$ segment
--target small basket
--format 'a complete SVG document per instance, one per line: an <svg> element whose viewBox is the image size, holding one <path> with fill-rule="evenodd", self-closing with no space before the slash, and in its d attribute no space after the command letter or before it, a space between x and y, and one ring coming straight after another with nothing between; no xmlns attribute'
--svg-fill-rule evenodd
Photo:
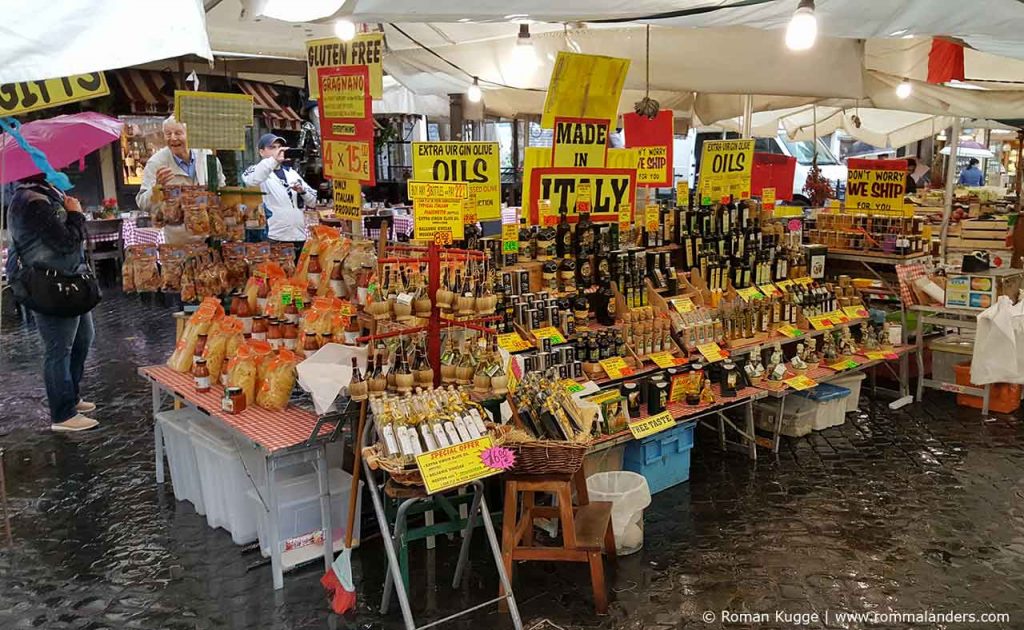
<svg viewBox="0 0 1024 630"><path fill-rule="evenodd" d="M582 466L589 445L583 443L560 441L513 442L506 442L503 446L515 452L515 463L509 472L516 474L534 475L547 474L575 474Z"/></svg>

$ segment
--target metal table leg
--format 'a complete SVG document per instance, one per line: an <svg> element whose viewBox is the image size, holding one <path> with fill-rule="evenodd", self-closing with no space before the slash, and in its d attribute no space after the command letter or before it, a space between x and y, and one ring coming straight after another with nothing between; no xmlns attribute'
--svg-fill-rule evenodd
<svg viewBox="0 0 1024 630"><path fill-rule="evenodd" d="M463 532L463 539L453 581L453 588L458 588L468 559L469 551L473 533L475 526L476 515L483 495L483 487L474 485L474 497L470 508L466 526Z"/></svg>
<svg viewBox="0 0 1024 630"><path fill-rule="evenodd" d="M420 499L409 499L401 503L397 511L394 532L391 540L400 548L399 567L401 576L400 580L403 586L401 590L408 591L408 561L407 544L404 539L407 521L407 511ZM394 582L394 578L391 572L387 572L380 610L381 614L386 614L390 607L390 597Z"/></svg>
<svg viewBox="0 0 1024 630"><path fill-rule="evenodd" d="M984 392L982 398L982 416L989 416L989 409L991 388L991 384L985 384L984 387Z"/></svg>
<svg viewBox="0 0 1024 630"><path fill-rule="evenodd" d="M786 396L784 395L779 398L778 418L777 417L774 429L772 453L777 454L779 450L781 439L781 428L783 420L784 406Z"/></svg>
<svg viewBox="0 0 1024 630"><path fill-rule="evenodd" d="M919 402L922 400L924 385L924 369L923 354L924 350L923 325L924 313L917 313L915 332L916 362L918 370L916 401Z"/></svg>
<svg viewBox="0 0 1024 630"><path fill-rule="evenodd" d="M266 459L267 485L267 501L269 533L268 531L271 553L271 562L273 582L273 589L278 590L283 589L283 575L282 554L280 540L278 493L276 486L276 458L270 454Z"/></svg>
<svg viewBox="0 0 1024 630"><path fill-rule="evenodd" d="M161 388L155 380L151 380L151 392L154 423L154 450L155 460L156 482L161 485L165 482L164 443L161 424L156 421L155 415L160 411L162 404Z"/></svg>
<svg viewBox="0 0 1024 630"><path fill-rule="evenodd" d="M480 508L481 514L498 573L500 582L506 595L508 608L515 630L522 630L522 623L510 581L505 569L500 545L497 538L484 494L483 484L479 480L472 483L477 487L478 495L480 499Z"/></svg>
<svg viewBox="0 0 1024 630"><path fill-rule="evenodd" d="M749 456L751 460L756 461L757 457L756 429L754 420L753 409L753 401L748 401L744 406L744 413L746 430L749 436Z"/></svg>
<svg viewBox="0 0 1024 630"><path fill-rule="evenodd" d="M315 464L318 475L318 481L320 496L322 526L324 541L323 553L325 566L325 571L329 571L333 563L333 528L331 520L331 505L326 444L322 444L316 449L317 457Z"/></svg>

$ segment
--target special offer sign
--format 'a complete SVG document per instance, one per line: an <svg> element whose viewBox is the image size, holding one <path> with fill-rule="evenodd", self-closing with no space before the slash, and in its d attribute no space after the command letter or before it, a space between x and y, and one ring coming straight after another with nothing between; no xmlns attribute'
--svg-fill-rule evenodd
<svg viewBox="0 0 1024 630"><path fill-rule="evenodd" d="M372 110L369 71L367 65L322 67L317 69L321 131L324 147L323 155L325 176L337 179L354 179L365 185L375 185Z"/></svg>
<svg viewBox="0 0 1024 630"><path fill-rule="evenodd" d="M635 148L638 152L636 167L637 173L637 185L641 187L668 187L673 185L673 144L674 140L673 115L672 110L660 110L657 116L652 119L631 112L623 115L623 124L627 148Z"/></svg>

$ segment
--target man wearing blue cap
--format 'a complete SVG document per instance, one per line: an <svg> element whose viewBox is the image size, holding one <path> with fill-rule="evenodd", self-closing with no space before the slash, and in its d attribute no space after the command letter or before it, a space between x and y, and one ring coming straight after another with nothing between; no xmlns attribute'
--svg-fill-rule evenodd
<svg viewBox="0 0 1024 630"><path fill-rule="evenodd" d="M316 193L293 168L286 164L285 152L287 148L285 139L271 133L262 135L258 142L258 149L262 160L244 171L242 179L246 186L259 186L264 194L264 206L267 211L268 235L271 241L283 242L293 244L297 255L301 251L306 239L306 230L304 212L299 203L300 198L306 206L313 207L316 202Z"/></svg>

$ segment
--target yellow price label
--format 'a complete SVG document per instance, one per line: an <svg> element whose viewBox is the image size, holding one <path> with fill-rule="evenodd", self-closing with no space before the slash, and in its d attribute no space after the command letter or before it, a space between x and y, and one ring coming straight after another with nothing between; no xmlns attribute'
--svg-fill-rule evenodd
<svg viewBox="0 0 1024 630"><path fill-rule="evenodd" d="M773 187L767 187L762 189L762 202L763 206L769 208L773 207L776 201L776 189Z"/></svg>
<svg viewBox="0 0 1024 630"><path fill-rule="evenodd" d="M780 290L784 291L788 288L794 285L794 280L786 279L775 283Z"/></svg>
<svg viewBox="0 0 1024 630"><path fill-rule="evenodd" d="M866 308L862 305L856 305L854 306L849 306L842 309L845 314L851 318L867 319L870 316Z"/></svg>
<svg viewBox="0 0 1024 630"><path fill-rule="evenodd" d="M540 340L546 339L550 339L553 345L561 344L565 343L565 339L560 331L556 328L552 326L542 328L533 330L532 329L532 334Z"/></svg>
<svg viewBox="0 0 1024 630"><path fill-rule="evenodd" d="M772 216L776 218L795 218L803 216L803 207L799 206L776 205L772 211Z"/></svg>
<svg viewBox="0 0 1024 630"><path fill-rule="evenodd" d="M629 229L632 222L632 204L628 203L622 203L619 207L619 211L618 220L620 232L623 232Z"/></svg>
<svg viewBox="0 0 1024 630"><path fill-rule="evenodd" d="M606 359L600 360L599 363L609 378L616 379L631 375L635 372L626 362L622 357L613 357Z"/></svg>
<svg viewBox="0 0 1024 630"><path fill-rule="evenodd" d="M533 345L528 341L522 338L518 333L513 332L509 333L499 334L497 337L497 343L499 347L511 353L525 350L533 348Z"/></svg>
<svg viewBox="0 0 1024 630"><path fill-rule="evenodd" d="M592 203L592 184L589 182L581 182L577 184L576 191L576 196L577 202L584 202L588 204Z"/></svg>
<svg viewBox="0 0 1024 630"><path fill-rule="evenodd" d="M746 302L763 299L764 297L756 286L737 289L737 294Z"/></svg>
<svg viewBox="0 0 1024 630"><path fill-rule="evenodd" d="M780 333L789 338L797 338L803 336L803 332L795 326L786 324L778 327L777 330Z"/></svg>
<svg viewBox="0 0 1024 630"><path fill-rule="evenodd" d="M835 324L829 315L821 315L808 318L808 321L814 330L822 330L832 328Z"/></svg>
<svg viewBox="0 0 1024 630"><path fill-rule="evenodd" d="M800 277L802 278L797 278L792 281L797 285L807 286L811 285L814 281L811 277Z"/></svg>
<svg viewBox="0 0 1024 630"><path fill-rule="evenodd" d="M725 357L721 348L716 342L709 342L711 343L699 344L697 347L698 351L703 355L708 362L712 363L720 360Z"/></svg>
<svg viewBox="0 0 1024 630"><path fill-rule="evenodd" d="M671 413L666 411L649 417L629 422L628 426L632 434L635 439L641 439L655 434L675 426L676 422Z"/></svg>
<svg viewBox="0 0 1024 630"><path fill-rule="evenodd" d="M540 200L538 204L539 208L539 215L540 225L557 225L558 221L558 216L554 211L550 200Z"/></svg>
<svg viewBox="0 0 1024 630"><path fill-rule="evenodd" d="M660 208L656 205L652 205L645 208L644 214L645 226L647 232L652 233L657 232L660 227Z"/></svg>
<svg viewBox="0 0 1024 630"><path fill-rule="evenodd" d="M502 251L505 253L519 253L518 229L518 225L513 223L511 223L502 225Z"/></svg>
<svg viewBox="0 0 1024 630"><path fill-rule="evenodd" d="M854 369L859 367L859 363L852 359L847 359L827 366L830 369L837 371L841 371L850 369Z"/></svg>
<svg viewBox="0 0 1024 630"><path fill-rule="evenodd" d="M440 449L416 456L416 462L429 495L463 485L472 481L501 473L502 469L492 468L484 463L482 453L493 446L493 440L489 435L480 438L449 447Z"/></svg>
<svg viewBox="0 0 1024 630"><path fill-rule="evenodd" d="M686 363L686 359L672 355L670 352L659 352L648 355L648 358L654 362L658 367L663 368L675 367Z"/></svg>
<svg viewBox="0 0 1024 630"><path fill-rule="evenodd" d="M694 311L696 308L692 301L689 297L682 297L680 298L674 298L669 300L670 303L677 312L681 314L685 314Z"/></svg>
<svg viewBox="0 0 1024 630"><path fill-rule="evenodd" d="M769 284L756 285L762 294L768 297L777 297L782 295L782 293L774 284L768 283Z"/></svg>
<svg viewBox="0 0 1024 630"><path fill-rule="evenodd" d="M689 182L686 180L680 180L676 182L676 189L677 205L682 205L689 202Z"/></svg>
<svg viewBox="0 0 1024 630"><path fill-rule="evenodd" d="M798 391L802 391L817 386L816 382L805 375L801 375L784 380L784 383L790 387Z"/></svg>
<svg viewBox="0 0 1024 630"><path fill-rule="evenodd" d="M897 354L895 353L883 351L869 351L864 354L870 360L891 360L899 358Z"/></svg>
<svg viewBox="0 0 1024 630"><path fill-rule="evenodd" d="M570 379L563 379L561 383L565 390L571 394L576 393L585 389L583 385L580 384L574 380Z"/></svg>

